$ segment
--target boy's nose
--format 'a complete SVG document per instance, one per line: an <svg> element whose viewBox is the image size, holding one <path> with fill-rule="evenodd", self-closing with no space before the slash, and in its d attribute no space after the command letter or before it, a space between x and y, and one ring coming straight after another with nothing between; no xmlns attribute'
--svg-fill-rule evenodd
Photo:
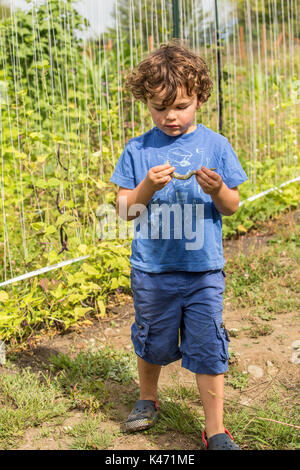
<svg viewBox="0 0 300 470"><path fill-rule="evenodd" d="M168 121L171 121L175 119L176 119L176 113L173 111L169 111L169 112L166 117L167 122Z"/></svg>

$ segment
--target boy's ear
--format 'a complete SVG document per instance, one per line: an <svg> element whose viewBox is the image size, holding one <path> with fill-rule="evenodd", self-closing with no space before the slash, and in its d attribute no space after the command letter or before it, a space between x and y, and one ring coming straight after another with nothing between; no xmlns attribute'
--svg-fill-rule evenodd
<svg viewBox="0 0 300 470"><path fill-rule="evenodd" d="M198 98L197 103L197 109L196 107L197 110L201 107L202 103Z"/></svg>

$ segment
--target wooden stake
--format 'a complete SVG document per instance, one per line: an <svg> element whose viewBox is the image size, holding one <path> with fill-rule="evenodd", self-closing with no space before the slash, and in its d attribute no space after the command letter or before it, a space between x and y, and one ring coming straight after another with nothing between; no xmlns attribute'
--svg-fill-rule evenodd
<svg viewBox="0 0 300 470"><path fill-rule="evenodd" d="M151 35L149 36L148 37L148 45L149 51L152 51L153 49L153 36Z"/></svg>
<svg viewBox="0 0 300 470"><path fill-rule="evenodd" d="M112 45L113 45L112 39L108 39L106 46L106 50L110 50L112 49Z"/></svg>
<svg viewBox="0 0 300 470"><path fill-rule="evenodd" d="M240 26L239 29L240 41L241 57L243 61L245 58L245 52L244 35L244 30L243 26Z"/></svg>
<svg viewBox="0 0 300 470"><path fill-rule="evenodd" d="M276 43L276 44L277 49L282 42L283 40L283 32L281 32L278 39Z"/></svg>

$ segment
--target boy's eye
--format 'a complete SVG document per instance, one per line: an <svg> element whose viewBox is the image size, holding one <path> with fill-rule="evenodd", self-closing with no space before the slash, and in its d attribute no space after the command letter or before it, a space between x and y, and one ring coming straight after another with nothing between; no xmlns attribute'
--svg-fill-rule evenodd
<svg viewBox="0 0 300 470"><path fill-rule="evenodd" d="M158 111L162 111L166 108L156 108L154 109ZM185 109L188 107L186 106L182 107L178 106L177 109Z"/></svg>

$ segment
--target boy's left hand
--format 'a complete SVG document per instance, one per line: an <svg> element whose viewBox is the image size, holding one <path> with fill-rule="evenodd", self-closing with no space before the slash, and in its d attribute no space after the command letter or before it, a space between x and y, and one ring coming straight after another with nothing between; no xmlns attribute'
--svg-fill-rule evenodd
<svg viewBox="0 0 300 470"><path fill-rule="evenodd" d="M206 167L202 166L200 170L196 170L196 175L195 175L198 183L206 194L213 195L217 194L221 188L223 183L222 177L218 174L213 171L206 168Z"/></svg>

